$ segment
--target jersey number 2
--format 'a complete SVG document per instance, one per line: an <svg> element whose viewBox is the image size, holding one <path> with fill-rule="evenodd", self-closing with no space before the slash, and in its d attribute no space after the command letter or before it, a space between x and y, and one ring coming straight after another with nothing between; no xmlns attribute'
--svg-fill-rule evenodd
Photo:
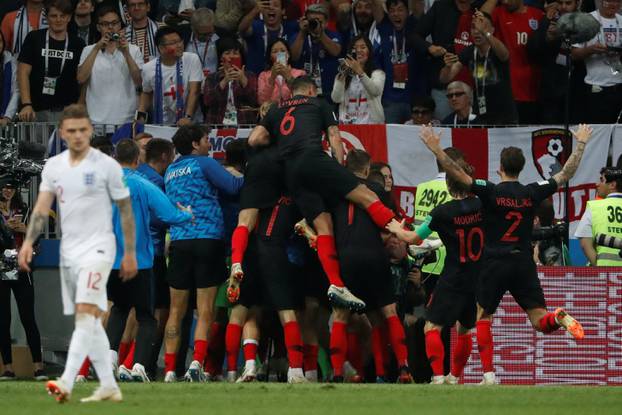
<svg viewBox="0 0 622 415"><path fill-rule="evenodd" d="M297 107L291 107L286 113L282 120L281 124L280 125L280 133L285 136L290 135L293 130L295 126L296 121L292 113L296 108Z"/></svg>
<svg viewBox="0 0 622 415"><path fill-rule="evenodd" d="M509 221L513 221L512 223L504 234L501 239L502 242L516 242L519 240L518 236L514 235L513 234L517 227L519 226L523 216L520 212L515 211L511 211L506 214L505 219Z"/></svg>

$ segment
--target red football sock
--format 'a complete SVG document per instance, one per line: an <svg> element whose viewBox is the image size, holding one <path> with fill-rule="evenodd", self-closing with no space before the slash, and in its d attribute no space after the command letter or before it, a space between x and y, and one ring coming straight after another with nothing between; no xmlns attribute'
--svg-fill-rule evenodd
<svg viewBox="0 0 622 415"><path fill-rule="evenodd" d="M493 359L493 341L491 329L491 321L485 320L481 320L476 323L476 335L483 372L494 372Z"/></svg>
<svg viewBox="0 0 622 415"><path fill-rule="evenodd" d="M318 235L317 240L317 251L320 263L330 283L338 287L343 287L344 284L341 278L340 267L337 257L335 242L333 235Z"/></svg>
<svg viewBox="0 0 622 415"><path fill-rule="evenodd" d="M345 360L347 351L347 347L346 324L342 322L338 322L334 321L332 325L332 329L330 337L330 358L333 369L333 376L343 376L343 367Z"/></svg>
<svg viewBox="0 0 622 415"><path fill-rule="evenodd" d="M131 346L131 342L129 343L122 342L119 344L118 355L118 364L122 364L126 357L129 352L129 350Z"/></svg>
<svg viewBox="0 0 622 415"><path fill-rule="evenodd" d="M227 371L233 371L237 370L237 363L239 351L242 332L242 326L237 324L229 323L227 326L225 338L225 345L227 357Z"/></svg>
<svg viewBox="0 0 622 415"><path fill-rule="evenodd" d="M379 200L377 200L367 207L367 212L370 216L372 220L378 227L383 229L396 215Z"/></svg>
<svg viewBox="0 0 622 415"><path fill-rule="evenodd" d="M287 349L290 368L303 368L303 357L302 338L298 322L294 321L290 321L283 325L285 345Z"/></svg>
<svg viewBox="0 0 622 415"><path fill-rule="evenodd" d="M90 360L87 358L86 358L83 363L78 373L78 375L80 375L86 377L90 374L89 373L91 365Z"/></svg>
<svg viewBox="0 0 622 415"><path fill-rule="evenodd" d="M318 358L319 346L312 344L303 344L304 371L308 371L317 370L318 366L318 361L317 363Z"/></svg>
<svg viewBox="0 0 622 415"><path fill-rule="evenodd" d="M362 376L364 371L363 368L363 361L361 349L359 339L357 333L353 332L347 332L347 343L348 347L347 352L347 359L352 365L356 370L358 374Z"/></svg>
<svg viewBox="0 0 622 415"><path fill-rule="evenodd" d="M172 371L174 372L176 368L176 353L165 353L164 359L165 363L165 373Z"/></svg>
<svg viewBox="0 0 622 415"><path fill-rule="evenodd" d="M426 351L434 376L440 376L444 375L444 347L439 330L434 329L429 331L425 333Z"/></svg>
<svg viewBox="0 0 622 415"><path fill-rule="evenodd" d="M135 341L132 341L128 352L123 362L123 364L126 368L130 369L133 367L134 355L135 351L136 343Z"/></svg>
<svg viewBox="0 0 622 415"><path fill-rule="evenodd" d="M245 361L249 361L250 360L254 361L256 359L257 353L258 344L256 340L252 339L247 339L249 340L244 340L243 349L244 357Z"/></svg>
<svg viewBox="0 0 622 415"><path fill-rule="evenodd" d="M555 331L561 327L557 322L555 318L555 313L548 313L542 317L539 322L540 331L544 333L550 333Z"/></svg>
<svg viewBox="0 0 622 415"><path fill-rule="evenodd" d="M374 360L376 376L382 377L386 375L385 367L384 350L387 346L387 342L383 335L381 327L376 326L372 328L371 338L372 346L372 351Z"/></svg>
<svg viewBox="0 0 622 415"><path fill-rule="evenodd" d="M243 261L245 252L247 248L248 243L249 231L248 227L244 225L240 225L235 228L232 235L231 244L232 251L231 254L231 263L242 263Z"/></svg>
<svg viewBox="0 0 622 415"><path fill-rule="evenodd" d="M452 360L452 368L451 372L456 378L461 376L470 356L472 349L472 338L470 333L463 335L458 335L456 342L454 346Z"/></svg>
<svg viewBox="0 0 622 415"><path fill-rule="evenodd" d="M398 317L396 316L391 316L386 319L390 341L399 367L408 366L408 354L405 337L404 329Z"/></svg>
<svg viewBox="0 0 622 415"><path fill-rule="evenodd" d="M195 360L203 364L207 355L207 350L208 344L207 340L203 340L197 339L195 340L194 341L194 347L193 360Z"/></svg>

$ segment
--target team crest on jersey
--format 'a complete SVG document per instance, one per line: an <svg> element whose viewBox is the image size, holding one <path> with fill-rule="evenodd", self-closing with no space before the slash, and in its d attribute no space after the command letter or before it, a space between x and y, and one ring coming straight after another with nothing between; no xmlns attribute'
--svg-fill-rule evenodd
<svg viewBox="0 0 622 415"><path fill-rule="evenodd" d="M560 171L568 158L571 149L571 145L565 144L565 129L560 129L549 128L537 130L532 133L532 155L534 164L538 172L543 179L547 180Z"/></svg>
<svg viewBox="0 0 622 415"><path fill-rule="evenodd" d="M538 20L532 18L528 20L529 27L534 31L538 29L539 24Z"/></svg>
<svg viewBox="0 0 622 415"><path fill-rule="evenodd" d="M87 186L93 186L95 183L95 173L93 172L86 172L88 173L84 173L84 184Z"/></svg>

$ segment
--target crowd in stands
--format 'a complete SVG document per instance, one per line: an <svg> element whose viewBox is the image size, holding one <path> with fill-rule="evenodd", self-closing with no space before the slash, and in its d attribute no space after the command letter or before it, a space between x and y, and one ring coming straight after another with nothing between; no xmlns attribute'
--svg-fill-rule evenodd
<svg viewBox="0 0 622 415"><path fill-rule="evenodd" d="M118 126L138 119L152 123L184 125L192 122L231 125L256 123L260 106L290 97L289 80L305 74L314 78L321 95L335 107L340 123L440 123L456 126L564 123L566 92L570 92L570 122L614 123L622 109L621 0L559 0L544 3L540 0L329 0L6 0L0 7L1 30L0 121L55 121L66 104L85 102L95 124ZM561 15L579 10L590 13L602 26L600 32L585 44L566 44L556 26ZM567 61L572 60L572 75L567 77Z"/></svg>

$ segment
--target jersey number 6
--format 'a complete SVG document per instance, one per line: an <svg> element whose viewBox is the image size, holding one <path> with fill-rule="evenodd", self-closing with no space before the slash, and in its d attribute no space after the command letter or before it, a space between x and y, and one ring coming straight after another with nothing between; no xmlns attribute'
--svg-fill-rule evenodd
<svg viewBox="0 0 622 415"><path fill-rule="evenodd" d="M292 113L296 108L297 107L291 107L286 113L282 120L281 124L280 125L280 133L285 136L290 135L293 130L295 126L296 121Z"/></svg>

